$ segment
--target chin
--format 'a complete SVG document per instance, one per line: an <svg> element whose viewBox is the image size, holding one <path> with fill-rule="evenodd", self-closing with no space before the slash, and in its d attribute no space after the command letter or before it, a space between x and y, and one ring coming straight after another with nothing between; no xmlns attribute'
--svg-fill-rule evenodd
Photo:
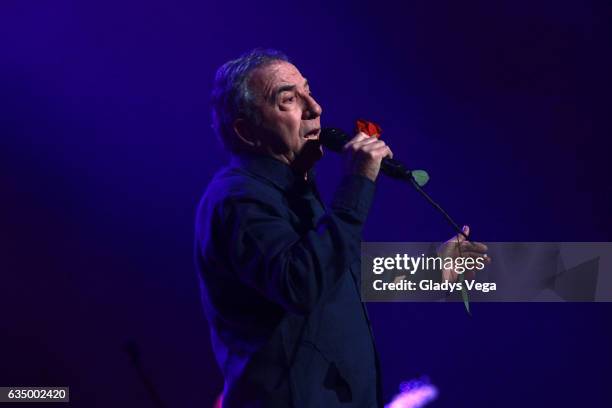
<svg viewBox="0 0 612 408"><path fill-rule="evenodd" d="M299 153L295 158L294 165L295 168L301 171L307 171L311 169L314 165L323 155L323 151L322 147L317 140L306 141Z"/></svg>
<svg viewBox="0 0 612 408"><path fill-rule="evenodd" d="M321 145L318 140L308 140L302 148L301 155L311 156L314 158L316 158L315 161L319 160L323 155L323 149Z"/></svg>

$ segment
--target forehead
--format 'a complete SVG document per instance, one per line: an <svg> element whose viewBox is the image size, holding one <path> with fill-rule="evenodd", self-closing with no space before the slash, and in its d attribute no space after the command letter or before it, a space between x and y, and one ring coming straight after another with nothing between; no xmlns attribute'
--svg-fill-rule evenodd
<svg viewBox="0 0 612 408"><path fill-rule="evenodd" d="M293 64L283 61L280 61L255 69L252 74L250 80L250 84L253 90L256 90L265 95L268 95L280 86L287 85L303 86L306 81L297 68Z"/></svg>

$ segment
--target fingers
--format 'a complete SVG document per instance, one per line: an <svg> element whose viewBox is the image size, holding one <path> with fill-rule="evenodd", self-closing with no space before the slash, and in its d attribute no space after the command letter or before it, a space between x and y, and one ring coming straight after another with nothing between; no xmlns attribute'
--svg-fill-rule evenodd
<svg viewBox="0 0 612 408"><path fill-rule="evenodd" d="M455 258L471 259L475 261L479 259L486 265L490 264L492 261L491 257L487 254L488 248L486 244L479 242L471 242L465 237L469 236L470 230L468 225L462 227L462 234L458 234L453 238L442 245L447 251L442 250L439 254L449 253L448 250L451 250L452 257ZM458 277L457 273L451 269L443 269L443 279L453 281L455 281ZM465 271L464 279L473 279L475 276L477 271L473 269L470 269Z"/></svg>
<svg viewBox="0 0 612 408"><path fill-rule="evenodd" d="M363 132L359 132L356 136L352 138L349 142L344 145L343 149L346 150L352 148L354 148L357 143L357 147L363 143L366 142L370 143L377 140L374 138L370 137L364 133Z"/></svg>
<svg viewBox="0 0 612 408"><path fill-rule="evenodd" d="M371 137L360 131L355 137L345 144L343 151L348 159L347 161L348 165L347 168L350 173L364 176L374 182L379 174L382 159L386 157L392 157L393 153L384 141L380 140L375 137Z"/></svg>
<svg viewBox="0 0 612 408"><path fill-rule="evenodd" d="M470 259L474 259L481 258L485 264L489 264L491 262L491 258L486 254L479 253L475 252L471 252L463 253L463 251L460 255L461 258Z"/></svg>
<svg viewBox="0 0 612 408"><path fill-rule="evenodd" d="M462 252L467 251L465 252L470 251L477 252L483 254L484 254L488 251L488 247L484 244L479 242L464 241L459 244L459 248Z"/></svg>
<svg viewBox="0 0 612 408"><path fill-rule="evenodd" d="M366 147L377 142L377 139L366 136L362 137L356 137L351 140L343 147L343 151L349 151L356 152L362 150Z"/></svg>
<svg viewBox="0 0 612 408"><path fill-rule="evenodd" d="M453 239L457 241L462 242L467 240L469 236L470 231L469 226L466 225L462 227L462 233L457 234Z"/></svg>
<svg viewBox="0 0 612 408"><path fill-rule="evenodd" d="M389 147L388 147L384 141L375 139L373 142L365 144L365 143L360 146L362 146L362 150L366 152L370 152L379 154L384 153L388 154L391 152Z"/></svg>
<svg viewBox="0 0 612 408"><path fill-rule="evenodd" d="M463 234L458 234L453 238L446 242L454 242L459 244L459 248L462 252L465 251L472 251L479 252L483 254L489 249L485 244L478 242L474 242L470 241L465 237L468 236L469 238L470 230L469 226L465 225L462 229Z"/></svg>
<svg viewBox="0 0 612 408"><path fill-rule="evenodd" d="M375 159L378 164L384 157L392 156L392 152L388 146L377 144L370 144L362 148L363 153L364 153Z"/></svg>
<svg viewBox="0 0 612 408"><path fill-rule="evenodd" d="M485 263L491 263L491 257L487 255L488 247L486 244L479 242L464 241L459 244L458 248L458 252L459 256L467 258L484 258Z"/></svg>
<svg viewBox="0 0 612 408"><path fill-rule="evenodd" d="M360 132L347 143L343 146L346 148L354 147L356 149L366 145L378 142L385 143L378 138L369 136L363 132Z"/></svg>
<svg viewBox="0 0 612 408"><path fill-rule="evenodd" d="M368 136L364 132L360 132L344 146L343 150L363 151L371 156L376 158L393 157L393 153L389 147L387 146L385 142L377 138Z"/></svg>

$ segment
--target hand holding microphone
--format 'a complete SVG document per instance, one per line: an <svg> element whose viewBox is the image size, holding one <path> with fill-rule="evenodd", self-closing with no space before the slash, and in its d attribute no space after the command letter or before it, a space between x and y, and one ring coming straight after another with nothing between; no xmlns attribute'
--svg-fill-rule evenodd
<svg viewBox="0 0 612 408"><path fill-rule="evenodd" d="M342 147L342 151L346 158L348 166L348 172L351 174L356 174L364 176L374 182L378 175L381 167L381 163L384 158L388 157L392 158L393 154L391 150L384 141L369 136L362 132L358 132L356 136L351 139Z"/></svg>
<svg viewBox="0 0 612 408"><path fill-rule="evenodd" d="M423 187L429 180L429 176L425 170L410 170L401 163L393 158L393 154L390 149L383 155L381 160L372 168L366 163L368 160L361 156L362 152L354 151L355 160L360 163L354 171L367 177L374 181L380 169L387 175L393 178L416 183L416 187ZM375 142L382 142L383 144L374 145L370 148L381 148L385 144L381 140L360 131L353 139L340 129L336 128L323 128L320 133L319 142L326 148L335 152L345 152L345 145L352 149L358 149L365 148L366 145L356 144L365 138L369 139L368 144ZM376 154L385 152L384 151L374 153ZM354 143L357 145L348 145Z"/></svg>

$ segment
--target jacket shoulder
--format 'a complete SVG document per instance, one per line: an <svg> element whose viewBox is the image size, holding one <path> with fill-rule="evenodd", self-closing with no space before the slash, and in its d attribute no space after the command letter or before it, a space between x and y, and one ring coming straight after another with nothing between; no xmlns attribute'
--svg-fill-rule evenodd
<svg viewBox="0 0 612 408"><path fill-rule="evenodd" d="M281 195L280 191L268 182L238 167L225 167L215 174L204 193L202 200L215 205L223 205L229 201L243 199L257 199L265 202L269 199L276 198Z"/></svg>

